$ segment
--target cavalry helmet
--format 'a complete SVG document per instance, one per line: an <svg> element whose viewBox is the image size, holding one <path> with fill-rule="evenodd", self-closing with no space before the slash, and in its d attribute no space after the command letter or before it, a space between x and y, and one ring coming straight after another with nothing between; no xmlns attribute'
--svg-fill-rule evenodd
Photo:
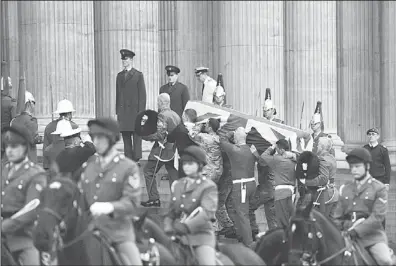
<svg viewBox="0 0 396 266"><path fill-rule="evenodd" d="M105 135L111 139L114 143L119 141L120 139L120 131L118 123L114 119L110 118L99 118L97 119L91 120L88 122L89 132L91 135L100 134Z"/></svg>
<svg viewBox="0 0 396 266"><path fill-rule="evenodd" d="M350 152L346 158L347 162L350 163L362 162L365 163L371 163L372 161L372 157L370 153L367 149L363 148L355 148Z"/></svg>
<svg viewBox="0 0 396 266"><path fill-rule="evenodd" d="M192 145L183 150L183 152L181 152L181 160L184 161L195 161L204 165L206 165L207 164L206 155L203 149L197 146L193 145Z"/></svg>
<svg viewBox="0 0 396 266"><path fill-rule="evenodd" d="M58 114L66 113L75 112L75 110L71 101L65 99L60 101L59 101L57 105L57 110L54 112Z"/></svg>

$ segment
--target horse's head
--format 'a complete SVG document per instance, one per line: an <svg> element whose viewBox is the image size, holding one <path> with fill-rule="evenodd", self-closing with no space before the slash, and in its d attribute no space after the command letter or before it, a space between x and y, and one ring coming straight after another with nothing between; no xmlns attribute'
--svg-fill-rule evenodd
<svg viewBox="0 0 396 266"><path fill-rule="evenodd" d="M72 216L81 212L78 205L79 198L81 194L76 184L69 179L63 178L56 178L41 192L41 204L33 237L35 245L41 252L49 252L51 253L57 251L62 243L62 237L61 233L66 232L67 228L68 220Z"/></svg>
<svg viewBox="0 0 396 266"><path fill-rule="evenodd" d="M313 194L308 193L297 207L295 212L291 218L287 233L289 246L289 253L288 260L290 265L314 265L316 262L316 256L319 246L319 239L322 237L316 226L316 221L311 212L313 205Z"/></svg>

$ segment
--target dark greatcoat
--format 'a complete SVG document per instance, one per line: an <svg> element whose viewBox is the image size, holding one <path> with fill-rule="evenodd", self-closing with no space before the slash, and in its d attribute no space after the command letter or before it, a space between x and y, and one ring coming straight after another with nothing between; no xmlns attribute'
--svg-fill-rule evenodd
<svg viewBox="0 0 396 266"><path fill-rule="evenodd" d="M170 105L171 109L175 112L181 117L183 113L185 107L187 103L190 99L189 91L186 85L183 84L179 82L176 82L172 87L169 83L164 85L160 88L160 94L163 93L168 93L170 96Z"/></svg>
<svg viewBox="0 0 396 266"><path fill-rule="evenodd" d="M133 68L129 71L123 71L118 74L116 80L116 111L118 122L120 127L120 131L129 131L134 132L135 122L136 117L138 113L146 109L146 90L143 75L141 72Z"/></svg>

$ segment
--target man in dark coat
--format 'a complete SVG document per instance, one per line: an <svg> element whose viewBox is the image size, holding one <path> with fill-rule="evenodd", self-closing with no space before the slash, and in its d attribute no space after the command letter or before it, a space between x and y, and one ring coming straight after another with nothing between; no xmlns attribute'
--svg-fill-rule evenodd
<svg viewBox="0 0 396 266"><path fill-rule="evenodd" d="M132 67L132 61L135 53L129 50L124 49L120 50L124 70L118 73L116 80L116 112L118 121L122 135L124 144L124 150L125 156L135 161L139 161L142 157L142 139L135 132L135 122L137 114L146 109L146 89L143 74L139 71ZM132 135L133 137L133 145L132 142Z"/></svg>
<svg viewBox="0 0 396 266"><path fill-rule="evenodd" d="M180 69L175 66L168 65L164 68L167 72L168 79L168 83L164 85L160 88L160 93L169 93L171 101L170 108L175 112L181 117L184 109L187 103L190 99L189 91L186 85L183 84L178 81L178 74L180 73Z"/></svg>
<svg viewBox="0 0 396 266"><path fill-rule="evenodd" d="M17 100L10 95L8 90L12 88L11 78L9 76L7 80L5 80L2 76L1 81L1 129L2 131L5 127L9 127L11 121L16 115ZM4 145L2 145L1 150L1 158L3 161L4 155ZM9 84L5 84L6 81Z"/></svg>

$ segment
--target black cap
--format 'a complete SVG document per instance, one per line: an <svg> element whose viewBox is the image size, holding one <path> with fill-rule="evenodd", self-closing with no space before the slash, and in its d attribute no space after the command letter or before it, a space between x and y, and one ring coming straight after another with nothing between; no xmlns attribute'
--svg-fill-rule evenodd
<svg viewBox="0 0 396 266"><path fill-rule="evenodd" d="M380 134L379 129L377 127L373 127L375 128L372 128L368 130L367 130L366 134L368 135L369 133L373 133Z"/></svg>
<svg viewBox="0 0 396 266"><path fill-rule="evenodd" d="M207 73L209 70L209 68L205 67L198 67L195 69L195 73L197 76L202 73Z"/></svg>
<svg viewBox="0 0 396 266"><path fill-rule="evenodd" d="M92 120L88 121L89 133L92 134L104 134L110 137L113 137L116 142L119 141L120 137L120 131L119 127L118 122L111 118L99 118Z"/></svg>
<svg viewBox="0 0 396 266"><path fill-rule="evenodd" d="M33 137L26 128L22 125L13 124L12 126L6 127L2 130L2 133L4 137L3 141L6 143L14 143L23 144L25 143L29 145L35 144L34 143Z"/></svg>
<svg viewBox="0 0 396 266"><path fill-rule="evenodd" d="M170 65L169 65L165 67L165 69L167 72L167 74L171 74L169 73L173 72L177 74L181 73L180 72L180 69L178 67Z"/></svg>
<svg viewBox="0 0 396 266"><path fill-rule="evenodd" d="M123 60L125 60L127 58L133 58L135 55L135 53L127 49L121 49L120 52L122 61Z"/></svg>

